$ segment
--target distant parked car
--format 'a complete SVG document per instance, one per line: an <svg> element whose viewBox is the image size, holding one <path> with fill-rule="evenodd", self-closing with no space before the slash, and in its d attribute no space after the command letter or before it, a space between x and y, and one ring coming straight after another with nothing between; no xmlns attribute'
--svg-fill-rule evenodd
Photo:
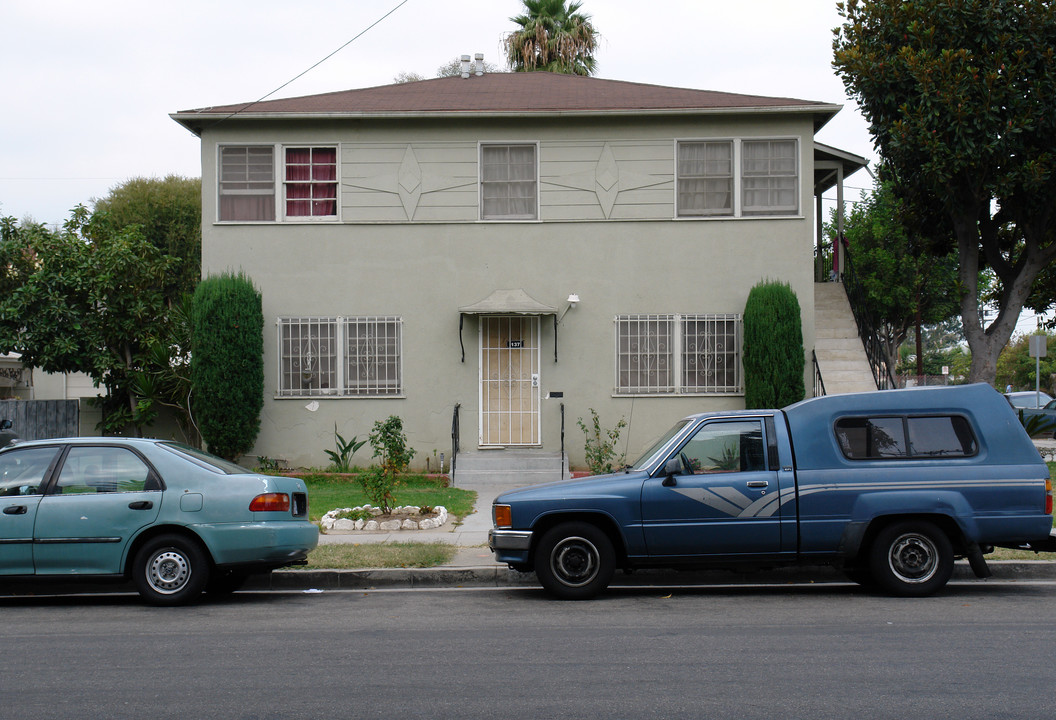
<svg viewBox="0 0 1056 720"><path fill-rule="evenodd" d="M1033 391L1022 391L1018 392L1005 393L1005 396L1013 408L1020 409L1032 408L1035 409L1043 407L1054 400L1052 397L1044 391L1039 392Z"/></svg>
<svg viewBox="0 0 1056 720"><path fill-rule="evenodd" d="M1047 435L1051 434L1053 438L1056 438L1056 400L1051 400L1040 408L1020 408L1016 411L1022 415L1024 423L1028 424L1028 431L1036 436L1043 434ZM1031 418L1038 418L1032 422Z"/></svg>
<svg viewBox="0 0 1056 720"><path fill-rule="evenodd" d="M12 429L13 425L12 420L4 418L6 419L0 420L0 448L10 445L17 441L19 438L18 434Z"/></svg>
<svg viewBox="0 0 1056 720"><path fill-rule="evenodd" d="M0 588L4 579L133 580L143 600L156 605L183 605L205 592L225 593L237 589L249 575L303 562L318 542L318 530L308 519L307 488L301 479L261 475L188 446L161 440L93 437L25 442L0 450Z"/></svg>

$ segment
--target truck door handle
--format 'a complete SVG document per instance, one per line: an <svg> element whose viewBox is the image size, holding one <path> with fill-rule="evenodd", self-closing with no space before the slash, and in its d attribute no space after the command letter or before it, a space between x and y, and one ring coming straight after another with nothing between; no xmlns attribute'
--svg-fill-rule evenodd
<svg viewBox="0 0 1056 720"><path fill-rule="evenodd" d="M128 504L129 509L138 510L147 510L152 508L153 504L151 501L138 501Z"/></svg>
<svg viewBox="0 0 1056 720"><path fill-rule="evenodd" d="M27 507L19 505L13 505L4 507L3 514L10 515L19 515L27 513Z"/></svg>
<svg viewBox="0 0 1056 720"><path fill-rule="evenodd" d="M764 480L755 480L747 482L747 488L764 488L768 487L768 481Z"/></svg>

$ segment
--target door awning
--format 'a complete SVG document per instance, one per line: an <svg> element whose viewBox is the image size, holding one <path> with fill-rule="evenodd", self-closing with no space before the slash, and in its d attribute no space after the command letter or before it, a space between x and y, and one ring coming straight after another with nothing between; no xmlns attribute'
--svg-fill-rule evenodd
<svg viewBox="0 0 1056 720"><path fill-rule="evenodd" d="M522 288L497 290L478 302L458 308L460 319L459 326L460 342L463 364L465 360L465 350L462 338L462 332L465 315L471 315L477 316L484 315L552 315L554 319L554 359L557 363L557 308L546 305L534 299Z"/></svg>
<svg viewBox="0 0 1056 720"><path fill-rule="evenodd" d="M505 314L534 315L557 315L557 309L546 305L534 299L524 289L508 289L504 290L496 290L487 297L476 303L458 308L461 315Z"/></svg>

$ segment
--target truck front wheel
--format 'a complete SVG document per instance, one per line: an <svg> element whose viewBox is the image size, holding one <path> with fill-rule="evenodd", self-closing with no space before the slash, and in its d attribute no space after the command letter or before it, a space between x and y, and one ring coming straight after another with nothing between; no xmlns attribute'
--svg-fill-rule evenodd
<svg viewBox="0 0 1056 720"><path fill-rule="evenodd" d="M615 571L615 554L612 543L606 534L596 526L586 522L566 522L552 528L543 535L536 549L534 564L538 579L545 589L560 599L575 600L588 599L596 595L607 587Z"/></svg>
<svg viewBox="0 0 1056 720"><path fill-rule="evenodd" d="M892 524L879 532L871 548L870 557L870 567L873 578L880 586L895 595L906 597L920 597L932 594L945 586L952 574L953 566L953 551L949 538L934 524L924 521L905 521Z"/></svg>

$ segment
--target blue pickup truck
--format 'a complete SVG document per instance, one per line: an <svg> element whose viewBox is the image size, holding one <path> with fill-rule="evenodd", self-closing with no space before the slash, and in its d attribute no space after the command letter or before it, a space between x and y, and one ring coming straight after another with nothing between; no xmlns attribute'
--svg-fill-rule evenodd
<svg viewBox="0 0 1056 720"><path fill-rule="evenodd" d="M1052 485L1048 470L1005 398L987 384L827 396L806 400L783 409L703 413L681 419L634 463L618 473L524 488L499 495L494 502L489 544L497 559L520 571L535 571L541 584L553 595L565 599L587 599L607 588L616 568L677 567L762 567L792 564L826 564L840 566L852 580L904 596L925 596L942 588L951 576L955 558L967 558L977 577L990 575L983 555L997 546L1056 551Z"/></svg>

